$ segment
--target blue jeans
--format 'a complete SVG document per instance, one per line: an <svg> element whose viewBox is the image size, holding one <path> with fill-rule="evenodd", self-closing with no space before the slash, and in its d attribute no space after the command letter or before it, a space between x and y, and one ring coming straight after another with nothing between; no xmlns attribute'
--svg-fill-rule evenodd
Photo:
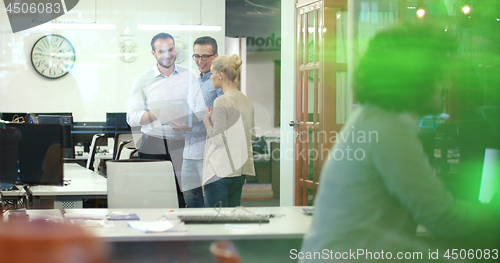
<svg viewBox="0 0 500 263"><path fill-rule="evenodd" d="M201 185L203 169L203 160L184 159L183 161L181 181L181 185L187 209L188 208L203 208L205 205L203 194L203 191Z"/></svg>
<svg viewBox="0 0 500 263"><path fill-rule="evenodd" d="M186 208L201 208L205 207L205 206L202 187L198 187L183 192L184 200L185 198Z"/></svg>
<svg viewBox="0 0 500 263"><path fill-rule="evenodd" d="M219 206L219 200L222 207L235 207L240 205L241 199L242 188L244 184L246 176L242 175L237 177L232 177L220 178L216 176L212 177L207 183L204 187L205 191L205 202L207 207L212 207Z"/></svg>

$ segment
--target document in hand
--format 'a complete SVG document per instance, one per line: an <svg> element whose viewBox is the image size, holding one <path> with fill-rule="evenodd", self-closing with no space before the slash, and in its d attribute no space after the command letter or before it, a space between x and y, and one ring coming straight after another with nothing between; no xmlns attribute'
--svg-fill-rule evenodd
<svg viewBox="0 0 500 263"><path fill-rule="evenodd" d="M192 126L193 111L189 106L186 100L181 98L182 99L176 99L148 102L148 106L153 113L162 124L168 124L173 121L186 124L190 127Z"/></svg>
<svg viewBox="0 0 500 263"><path fill-rule="evenodd" d="M172 221L166 220L162 220L160 221L140 221L128 222L128 226L141 232L146 233L150 233L171 232L180 232L187 231L183 222L177 222L175 225Z"/></svg>

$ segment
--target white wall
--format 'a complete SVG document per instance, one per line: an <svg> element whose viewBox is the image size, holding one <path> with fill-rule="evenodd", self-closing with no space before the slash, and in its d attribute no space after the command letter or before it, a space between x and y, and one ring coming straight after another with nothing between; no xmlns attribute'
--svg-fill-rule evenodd
<svg viewBox="0 0 500 263"><path fill-rule="evenodd" d="M226 37L226 43L225 41L226 46L225 53L227 56L231 56L235 54L239 55L242 62L240 69L239 84L239 88L242 93L246 95L246 76L247 70L246 66L247 62L247 53L246 46L242 44L246 42L244 38L234 38Z"/></svg>
<svg viewBox="0 0 500 263"><path fill-rule="evenodd" d="M294 29L295 31L295 1L282 0L281 5L281 35L282 37L281 54L281 120L282 124L280 129L281 133L280 152L280 206L290 206L294 204L294 192L295 188L294 171L294 142L293 129L288 126L288 122L295 119L295 44Z"/></svg>
<svg viewBox="0 0 500 263"><path fill-rule="evenodd" d="M274 112L275 104L274 97L275 89L274 84L275 78L274 73L275 69L275 65L274 61L281 59L279 51L264 51L260 52L255 52L247 53L247 69L246 73L247 77L246 86L247 86L246 93L248 97L253 103L255 114L255 122L256 132L258 136L265 135L269 137L280 137L279 127L274 127Z"/></svg>
<svg viewBox="0 0 500 263"><path fill-rule="evenodd" d="M7 16L0 16L0 112L73 112L75 121L105 121L105 112L125 112L130 88L136 76L156 64L151 54L150 42L152 37L161 31L138 30L138 24L196 24L221 26L222 30L213 32L193 31L168 31L176 40L177 50L184 46L183 51L186 57L180 65L199 73L191 57L193 41L199 36L210 35L218 41L220 53L225 50L225 0L96 0L81 0L75 9L59 18L58 22L92 23L103 24L116 24L116 30L44 30L30 29L13 34ZM33 44L42 36L50 33L63 35L72 43L76 51L76 63L70 73L60 79L52 80L40 76L33 68L30 61L30 54ZM138 58L130 63L122 62L118 56L120 45L125 40L136 42ZM78 12L83 14L80 18Z"/></svg>

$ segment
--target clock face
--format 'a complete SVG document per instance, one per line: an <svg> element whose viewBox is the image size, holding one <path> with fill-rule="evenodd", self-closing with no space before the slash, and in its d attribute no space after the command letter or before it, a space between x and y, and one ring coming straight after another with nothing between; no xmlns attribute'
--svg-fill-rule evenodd
<svg viewBox="0 0 500 263"><path fill-rule="evenodd" d="M31 54L31 60L34 68L39 74L47 78L54 79L59 78L67 74L72 68L75 62L75 51L71 43L65 38L59 35L52 34L40 38L34 45Z"/></svg>

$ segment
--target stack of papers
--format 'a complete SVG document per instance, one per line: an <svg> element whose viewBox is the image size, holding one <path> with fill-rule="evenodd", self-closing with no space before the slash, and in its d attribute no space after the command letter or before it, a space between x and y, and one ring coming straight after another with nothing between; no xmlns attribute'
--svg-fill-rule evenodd
<svg viewBox="0 0 500 263"><path fill-rule="evenodd" d="M187 231L187 230L184 223L182 222L177 222L177 224L175 224L168 220L162 220L160 221L140 221L128 222L128 226L141 232L146 233L150 233L173 232L183 232Z"/></svg>

